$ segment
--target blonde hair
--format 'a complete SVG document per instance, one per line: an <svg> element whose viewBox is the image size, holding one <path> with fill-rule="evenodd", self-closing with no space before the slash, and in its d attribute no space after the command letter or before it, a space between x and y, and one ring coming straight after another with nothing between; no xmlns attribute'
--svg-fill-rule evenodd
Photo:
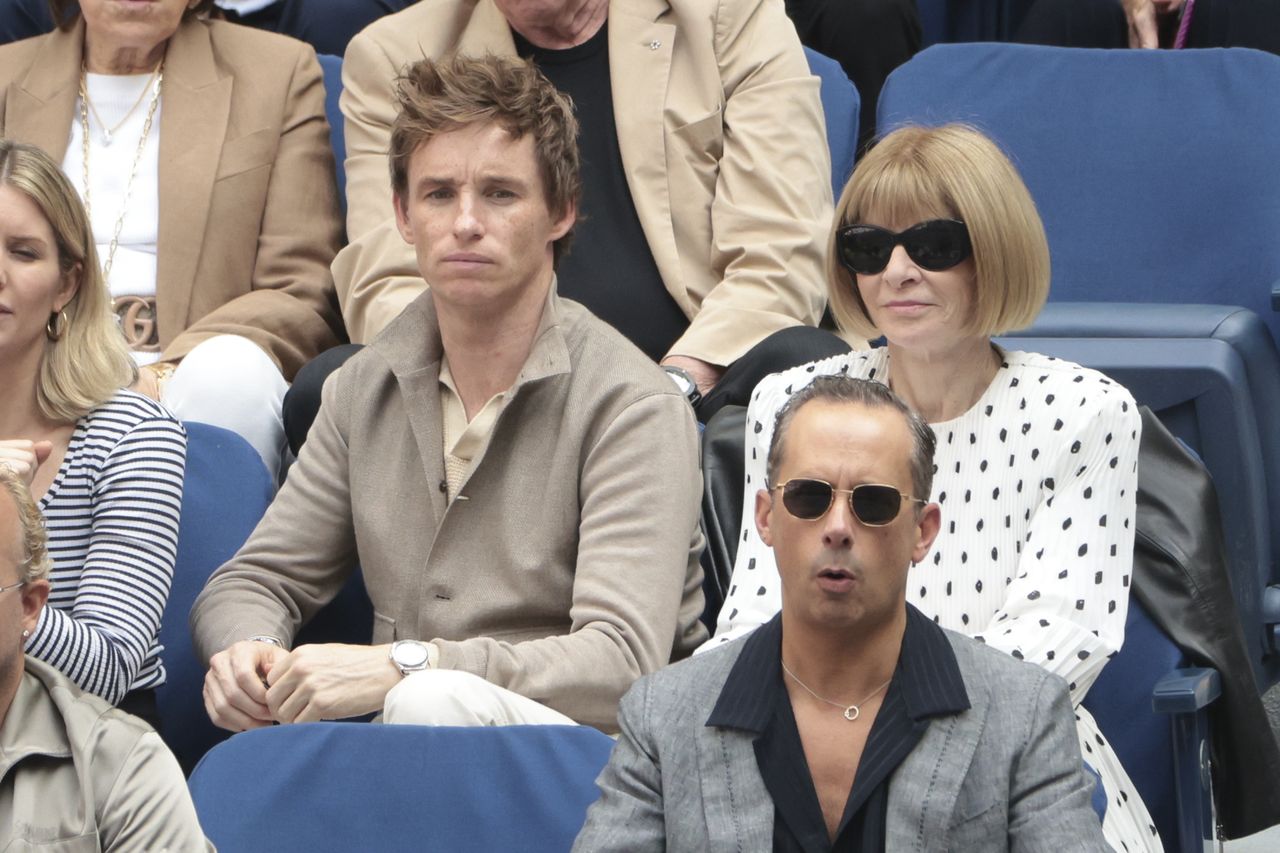
<svg viewBox="0 0 1280 853"><path fill-rule="evenodd" d="M46 536L43 518L26 484L8 466L0 465L0 490L9 493L15 508L20 530L22 555L17 567L19 580L25 583L46 578L50 569L50 559L47 551Z"/></svg>
<svg viewBox="0 0 1280 853"><path fill-rule="evenodd" d="M77 193L58 166L46 153L32 145L0 139L0 186L10 186L28 196L40 210L52 229L57 247L59 267L64 277L78 277L79 286L63 310L66 318L55 321L63 328L59 340L46 339L36 388L37 402L43 415L58 422L74 422L136 379L136 366L111 308L111 301L99 264L89 219Z"/></svg>
<svg viewBox="0 0 1280 853"><path fill-rule="evenodd" d="M515 140L531 133L548 209L557 219L578 203L582 189L577 138L579 128L570 99L558 90L529 60L491 55L476 59L458 55L441 61L423 59L407 67L396 81L398 114L392 127L389 149L389 163L392 187L400 205L407 198L409 163L415 151L439 135L479 123L496 122ZM572 244L573 228L553 243L553 263L557 265Z"/></svg>
<svg viewBox="0 0 1280 853"><path fill-rule="evenodd" d="M860 161L838 201L828 248L829 300L841 330L869 339L881 336L869 317L852 275L839 262L834 233L841 227L875 218L879 224L905 227L922 218L941 217L962 220L970 233L975 271L975 307L965 332L990 337L1032 324L1047 299L1050 279L1049 251L1044 229L1032 198L1015 167L991 139L966 124L949 124L938 127L906 126L885 136Z"/></svg>

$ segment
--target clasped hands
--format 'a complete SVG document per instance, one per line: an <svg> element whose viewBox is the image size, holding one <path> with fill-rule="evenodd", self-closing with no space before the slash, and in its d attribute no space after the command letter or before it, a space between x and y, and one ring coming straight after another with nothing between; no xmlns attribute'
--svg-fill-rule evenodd
<svg viewBox="0 0 1280 853"><path fill-rule="evenodd" d="M401 673L389 660L389 645L371 646L336 644L306 644L291 651L260 641L247 640L236 643L211 658L203 692L206 709L215 725L235 732L273 724L347 718L381 710L388 691L402 679Z"/></svg>

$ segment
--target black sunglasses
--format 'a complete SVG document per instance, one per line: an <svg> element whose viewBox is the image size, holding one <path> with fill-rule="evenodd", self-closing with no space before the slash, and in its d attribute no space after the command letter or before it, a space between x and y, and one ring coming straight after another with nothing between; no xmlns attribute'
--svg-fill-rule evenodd
<svg viewBox="0 0 1280 853"><path fill-rule="evenodd" d="M850 489L837 489L831 484L822 480L803 478L795 478L772 487L782 492L782 503L789 513L799 519L814 520L821 518L829 511L837 494L847 494L852 514L865 526L884 526L892 522L899 514L902 502L926 504L925 500L905 495L893 486L877 484L862 484Z"/></svg>
<svg viewBox="0 0 1280 853"><path fill-rule="evenodd" d="M941 271L952 268L972 255L972 246L966 225L962 222L950 219L937 219L921 222L897 234L886 229L866 224L853 224L838 228L836 244L841 264L854 274L873 275L882 272L887 265L896 245L903 245L909 257L922 268L932 271Z"/></svg>

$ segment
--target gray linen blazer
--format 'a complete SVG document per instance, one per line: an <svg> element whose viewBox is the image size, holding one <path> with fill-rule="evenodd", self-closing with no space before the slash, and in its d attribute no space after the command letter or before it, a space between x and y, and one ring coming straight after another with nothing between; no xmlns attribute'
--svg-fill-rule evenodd
<svg viewBox="0 0 1280 853"><path fill-rule="evenodd" d="M971 703L970 709L954 716L934 718L921 741L890 778L886 849L892 853L911 851L1046 851L1107 851L1099 820L1089 804L1094 783L1084 770L1065 682L1045 671L948 631ZM610 760L597 781L603 795L590 810L574 851L770 851L776 810L759 772L751 732L705 725L747 637L639 679L622 700L619 716L621 734Z"/></svg>

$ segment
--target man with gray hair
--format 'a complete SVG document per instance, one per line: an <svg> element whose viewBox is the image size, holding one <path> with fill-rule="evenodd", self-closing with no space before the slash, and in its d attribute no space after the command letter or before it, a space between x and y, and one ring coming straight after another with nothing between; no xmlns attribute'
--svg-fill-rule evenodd
<svg viewBox="0 0 1280 853"><path fill-rule="evenodd" d="M591 809L575 851L740 849L897 851L936 850L1106 850L1099 821L1089 804L1093 783L1083 768L1065 683L1047 672L935 625L905 600L908 567L925 559L940 526L941 509L919 496L930 494L935 440L931 429L883 384L843 376L821 377L794 395L779 415L769 455L767 487L756 494L755 520L763 541L774 549L782 584L781 614L748 636L639 680L621 703L619 743L598 782L603 796Z"/></svg>
<svg viewBox="0 0 1280 853"><path fill-rule="evenodd" d="M42 519L25 483L8 467L0 463L0 849L57 846L96 837L100 850L211 850L202 833L180 768L157 734L143 722L116 709L97 696L81 692L65 675L42 662L23 655L24 641L35 628L49 593L49 562Z"/></svg>

